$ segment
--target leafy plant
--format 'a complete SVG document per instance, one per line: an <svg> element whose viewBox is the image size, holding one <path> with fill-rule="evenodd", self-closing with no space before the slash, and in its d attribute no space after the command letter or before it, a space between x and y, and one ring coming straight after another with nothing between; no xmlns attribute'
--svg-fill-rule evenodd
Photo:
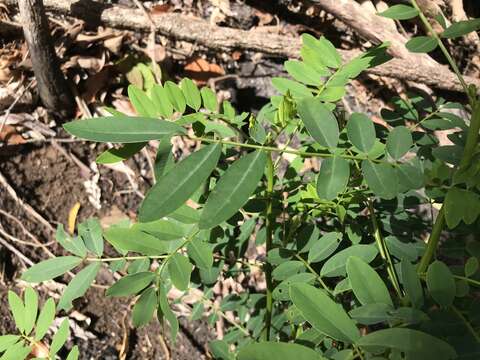
<svg viewBox="0 0 480 360"><path fill-rule="evenodd" d="M64 319L52 337L49 346L47 346L44 339L55 318L56 308L54 300L50 297L39 309L39 301L37 292L28 286L25 290L23 300L13 291L8 291L8 303L17 329L19 334L8 334L0 336L0 349L1 359L22 360L28 358L43 359L54 360L59 351L65 344L69 336L69 324L68 319ZM68 354L67 360L76 360L79 356L78 346L74 346Z"/></svg>
<svg viewBox="0 0 480 360"><path fill-rule="evenodd" d="M70 134L88 140L121 144L97 157L99 163L119 162L132 156L152 140L160 140L155 165L156 184L148 191L139 211L138 222L118 224L103 230L95 218L80 224L74 238L58 227L57 240L71 254L37 264L22 275L24 280L34 282L49 280L75 268L82 268L68 285L59 303L59 309L70 310L73 301L86 292L103 263L123 276L105 292L107 296L136 296L131 318L135 326L145 325L155 317L169 324L174 342L180 326L166 294L173 287L186 294L192 287L204 294L192 308L192 320L205 315L212 324L221 316L231 324L223 339L210 343L211 355L218 359L259 360L293 356L303 359L428 359L477 358L480 349L478 301L474 288L479 286L480 244L475 237L479 230L480 200L480 150L478 144L480 124L480 104L475 87L467 85L442 41L480 28L478 21L454 23L441 34L435 33L414 0L409 5L395 5L380 15L399 20L419 17L430 35L410 40L406 47L415 52L441 50L463 84L469 102L466 110L459 104L414 93L392 99L391 108L381 111L385 126L376 125L367 114L345 114L336 104L344 97L346 84L365 70L388 61L387 44L380 45L345 63L329 40L304 34L300 60L289 60L284 65L291 78L275 78L271 81L279 93L256 115L236 112L228 101L218 104L214 93L205 87L200 90L190 79L153 85L146 92L131 85L128 92L139 117L128 117L111 109L112 117L75 121L64 125ZM213 302L213 285L225 278L249 277L254 267L260 267L265 275L266 291L246 287L242 293L227 295L217 307ZM201 148L178 162L172 157L171 137L183 136L202 144ZM252 263L245 255L251 238L267 252ZM452 145L439 145L435 130L451 130ZM319 175L303 170L305 159L321 160ZM418 208L439 209L434 224ZM104 257L104 240L119 253L116 257ZM452 108L471 112L469 121L453 112ZM294 150L290 146L295 138L299 144ZM281 136L287 143L278 145ZM445 246L438 246L444 236Z"/></svg>

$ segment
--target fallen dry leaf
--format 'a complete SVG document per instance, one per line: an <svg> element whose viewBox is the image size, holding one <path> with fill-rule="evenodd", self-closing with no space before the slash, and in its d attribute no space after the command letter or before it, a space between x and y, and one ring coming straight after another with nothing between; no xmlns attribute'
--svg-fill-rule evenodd
<svg viewBox="0 0 480 360"><path fill-rule="evenodd" d="M18 145L23 144L25 143L25 139L19 134L15 128L15 127L9 125L5 125L0 133L0 141L4 143L6 145Z"/></svg>
<svg viewBox="0 0 480 360"><path fill-rule="evenodd" d="M152 6L150 12L152 16L160 15L164 13L168 12L172 9L172 5L167 3L168 4L160 4Z"/></svg>
<svg viewBox="0 0 480 360"><path fill-rule="evenodd" d="M220 66L216 64L210 63L202 58L196 58L190 61L184 66L185 75L200 84L205 84L211 78L220 76L225 75L224 69Z"/></svg>
<svg viewBox="0 0 480 360"><path fill-rule="evenodd" d="M104 40L104 47L114 54L119 54L123 43L124 34L117 36Z"/></svg>

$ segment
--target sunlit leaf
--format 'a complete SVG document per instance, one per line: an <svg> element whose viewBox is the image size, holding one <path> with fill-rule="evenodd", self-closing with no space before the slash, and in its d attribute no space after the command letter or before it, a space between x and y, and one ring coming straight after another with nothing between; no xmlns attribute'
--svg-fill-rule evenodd
<svg viewBox="0 0 480 360"><path fill-rule="evenodd" d="M36 283L49 280L61 275L69 271L78 265L82 262L82 258L77 257L73 256L63 256L49 259L36 264L23 273L22 280Z"/></svg>
<svg viewBox="0 0 480 360"><path fill-rule="evenodd" d="M334 157L325 159L322 161L320 170L317 181L316 187L318 196L322 199L329 200L335 199L341 192L345 191L347 185L350 177L350 163L345 159L335 155Z"/></svg>
<svg viewBox="0 0 480 360"><path fill-rule="evenodd" d="M84 295L94 280L101 266L101 262L92 263L83 269L71 280L66 288L63 293L59 301L58 306L58 310L69 310L72 306L72 301Z"/></svg>
<svg viewBox="0 0 480 360"><path fill-rule="evenodd" d="M337 145L339 138L339 130L337 121L334 115L326 106L323 102L316 98L308 98L300 101L297 106L298 113L309 133L321 146L333 148Z"/></svg>

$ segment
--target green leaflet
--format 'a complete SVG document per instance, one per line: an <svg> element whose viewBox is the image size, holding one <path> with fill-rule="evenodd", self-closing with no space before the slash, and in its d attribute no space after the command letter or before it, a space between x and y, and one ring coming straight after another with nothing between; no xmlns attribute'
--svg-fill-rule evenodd
<svg viewBox="0 0 480 360"><path fill-rule="evenodd" d="M62 257L58 257L46 260L36 264L23 273L22 280L35 283L50 280L63 274L69 271L78 265L82 262L82 258L77 257L73 256L64 256Z"/></svg>
<svg viewBox="0 0 480 360"><path fill-rule="evenodd" d="M466 190L455 187L453 187L448 190L444 203L445 211L445 219L448 227L452 229L458 226L462 220L467 224L472 224L480 215L480 195L471 191Z"/></svg>
<svg viewBox="0 0 480 360"><path fill-rule="evenodd" d="M326 261L321 270L320 275L323 277L327 277L344 276L346 273L346 266L348 258L352 256L356 256L368 263L370 262L377 256L378 252L377 248L373 245L368 245L360 244L358 245L353 245L337 253Z"/></svg>
<svg viewBox="0 0 480 360"><path fill-rule="evenodd" d="M195 264L198 268L207 270L211 268L213 264L213 256L212 247L207 243L199 238L196 238L188 244L187 249L187 253L189 257L193 260Z"/></svg>
<svg viewBox="0 0 480 360"><path fill-rule="evenodd" d="M360 338L355 344L366 350L376 351L380 348L386 348L400 351L407 354L407 358L427 360L447 360L456 358L456 352L450 345L441 340L430 335L417 330L402 328L392 328L388 329L378 330Z"/></svg>
<svg viewBox="0 0 480 360"><path fill-rule="evenodd" d="M158 314L158 318L161 319L162 314L166 318L170 325L171 337L173 344L175 344L177 335L179 328L179 323L176 316L170 308L167 297L167 293L164 285L160 285L159 289L158 298L159 303Z"/></svg>
<svg viewBox="0 0 480 360"><path fill-rule="evenodd" d="M321 360L325 358L315 351L308 347L293 343L273 342L262 342L258 343L252 343L242 347L238 354L238 360L260 360L283 359L310 360Z"/></svg>
<svg viewBox="0 0 480 360"><path fill-rule="evenodd" d="M89 265L80 271L70 282L67 287L64 291L59 301L58 306L58 310L69 310L72 306L72 301L84 295L94 280L101 266L101 262L96 262Z"/></svg>
<svg viewBox="0 0 480 360"><path fill-rule="evenodd" d="M329 200L329 201L335 199L339 193L345 191L347 185L350 177L350 164L347 160L337 156L336 156L322 160L320 172L318 176L316 188L318 196L322 199Z"/></svg>
<svg viewBox="0 0 480 360"><path fill-rule="evenodd" d="M69 321L66 317L61 324L59 328L52 338L52 342L51 344L49 353L50 357L55 357L55 356L65 343L70 333L69 325Z"/></svg>
<svg viewBox="0 0 480 360"><path fill-rule="evenodd" d="M158 110L159 114L165 118L170 118L173 114L174 109L172 104L169 99L167 92L164 87L156 83L151 90L151 94L152 100L155 106Z"/></svg>
<svg viewBox="0 0 480 360"><path fill-rule="evenodd" d="M399 4L400 5L395 5L390 7L386 10L378 14L378 15L389 18L399 20L407 20L415 17L419 15L419 11L412 7L407 5Z"/></svg>
<svg viewBox="0 0 480 360"><path fill-rule="evenodd" d="M132 226L131 229L137 231L141 231L152 235L161 240L166 241L180 239L187 235L187 227L184 226L178 223L173 220L167 220L161 219L152 222L144 223L137 223Z"/></svg>
<svg viewBox="0 0 480 360"><path fill-rule="evenodd" d="M423 306L424 302L424 298L422 285L416 271L415 267L408 261L402 259L401 266L401 274L402 284L406 294L408 298L414 307L419 309Z"/></svg>
<svg viewBox="0 0 480 360"><path fill-rule="evenodd" d="M110 164L120 162L128 159L137 153L146 146L147 142L143 142L139 143L131 143L123 145L119 148L115 148L109 149L105 151L96 158L96 162L100 164Z"/></svg>
<svg viewBox="0 0 480 360"><path fill-rule="evenodd" d="M24 295L25 308L24 319L24 325L25 335L29 335L33 328L35 324L37 318L38 306L38 296L36 292L31 287L26 287Z"/></svg>
<svg viewBox="0 0 480 360"><path fill-rule="evenodd" d="M289 60L284 63L284 66L288 73L296 80L308 85L318 86L322 84L321 77L329 74L321 74L317 72L314 68L307 64L303 62L295 60Z"/></svg>
<svg viewBox="0 0 480 360"><path fill-rule="evenodd" d="M411 133L405 126L398 126L393 129L389 134L387 140L386 147L389 154L393 159L398 160L408 152L413 145L413 141Z"/></svg>
<svg viewBox="0 0 480 360"><path fill-rule="evenodd" d="M171 136L166 136L161 139L157 151L155 159L154 168L154 172L156 182L164 175L174 166L173 147L171 143Z"/></svg>
<svg viewBox="0 0 480 360"><path fill-rule="evenodd" d="M151 321L153 314L158 304L156 292L155 288L151 287L144 291L139 298L135 304L132 311L132 322L135 327L139 327L143 326L147 324Z"/></svg>
<svg viewBox="0 0 480 360"><path fill-rule="evenodd" d="M4 335L0 336L0 352L2 352L10 348L20 340L20 336L16 335Z"/></svg>
<svg viewBox="0 0 480 360"><path fill-rule="evenodd" d="M8 293L8 302L16 326L23 334L25 331L25 307L20 297L14 292L9 290Z"/></svg>
<svg viewBox="0 0 480 360"><path fill-rule="evenodd" d="M201 96L203 101L204 107L212 112L216 112L218 107L218 104L216 95L211 89L207 87L203 87L200 92L201 92Z"/></svg>
<svg viewBox="0 0 480 360"><path fill-rule="evenodd" d="M380 323L385 322L391 319L393 317L389 314L393 311L393 307L384 303L372 303L353 308L349 313L350 316L359 323L365 325L371 325Z"/></svg>
<svg viewBox="0 0 480 360"><path fill-rule="evenodd" d="M410 39L406 44L406 46L409 51L415 53L427 53L432 51L436 49L438 45L438 41L433 37L427 36L420 36Z"/></svg>
<svg viewBox="0 0 480 360"><path fill-rule="evenodd" d="M149 190L143 202L139 211L139 218L141 222L150 222L161 218L173 212L186 202L208 177L216 166L221 154L221 144L212 144L194 153L173 167L167 174L160 178L156 184Z"/></svg>
<svg viewBox="0 0 480 360"><path fill-rule="evenodd" d="M392 300L385 284L377 272L361 259L355 256L350 256L347 261L346 269L350 284L355 295L359 302L363 305L380 303L393 306Z"/></svg>
<svg viewBox="0 0 480 360"><path fill-rule="evenodd" d="M311 263L319 262L325 259L331 255L338 247L340 243L342 238L342 234L337 232L331 232L324 235L314 243L310 250L308 254L308 262Z"/></svg>
<svg viewBox="0 0 480 360"><path fill-rule="evenodd" d="M79 357L79 349L77 345L75 345L71 350L68 355L66 359L67 360L77 360Z"/></svg>
<svg viewBox="0 0 480 360"><path fill-rule="evenodd" d="M265 170L267 160L267 156L265 152L257 150L241 158L233 163L223 175L220 179L210 195L205 205L200 218L199 229L208 229L214 227L233 216L248 200L251 195L255 190Z"/></svg>
<svg viewBox="0 0 480 360"><path fill-rule="evenodd" d="M53 321L54 321L56 309L54 300L50 297L45 303L39 314L36 325L35 330L35 340L38 341L44 337Z"/></svg>
<svg viewBox="0 0 480 360"><path fill-rule="evenodd" d="M87 249L82 239L79 237L72 238L69 234L66 233L64 229L63 224L59 224L57 227L56 236L56 241L66 250L77 256L81 257L85 257L87 253Z"/></svg>
<svg viewBox="0 0 480 360"><path fill-rule="evenodd" d="M128 90L128 96L132 104L139 116L142 116L154 118L159 114L154 104L146 94L145 92L133 85L129 85Z"/></svg>
<svg viewBox="0 0 480 360"><path fill-rule="evenodd" d="M104 234L106 240L117 249L121 252L131 251L139 253L143 255L150 255L154 256L168 253L169 248L168 243L142 231L131 228L110 227Z"/></svg>
<svg viewBox="0 0 480 360"><path fill-rule="evenodd" d="M373 193L378 196L385 199L391 199L397 196L398 192L398 179L395 170L392 166L382 163L378 164L365 159L362 163L362 170L367 184Z"/></svg>
<svg viewBox="0 0 480 360"><path fill-rule="evenodd" d="M186 291L189 286L191 273L193 268L192 264L189 262L188 258L176 252L171 258L168 263L168 269L173 285L178 289L182 291Z"/></svg>
<svg viewBox="0 0 480 360"><path fill-rule="evenodd" d="M192 80L188 78L183 78L180 84L180 87L183 92L187 105L196 111L200 109L202 102L201 94L197 86Z"/></svg>
<svg viewBox="0 0 480 360"><path fill-rule="evenodd" d="M332 43L323 36L319 39L317 39L311 35L306 33L302 35L303 48L309 48L318 54L321 60L322 64L331 68L338 68L341 66L342 62L341 56Z"/></svg>
<svg viewBox="0 0 480 360"><path fill-rule="evenodd" d="M462 21L454 23L443 32L441 36L445 38L454 38L462 36L467 34L473 31L480 29L480 19L475 19L471 20Z"/></svg>
<svg viewBox="0 0 480 360"><path fill-rule="evenodd" d="M347 133L348 137L351 142L356 148L362 152L367 153L372 149L375 143L376 137L374 125L372 120L365 115L360 113L353 113L350 117L347 124Z"/></svg>
<svg viewBox="0 0 480 360"><path fill-rule="evenodd" d="M341 306L328 297L325 292L307 284L301 284L297 283L290 286L290 298L294 304L302 314L305 319L315 328L319 331L337 340L349 343L357 341L360 337L360 333L353 322Z"/></svg>
<svg viewBox="0 0 480 360"><path fill-rule="evenodd" d="M336 147L339 139L339 130L337 121L332 113L322 101L317 98L307 98L300 101L297 106L297 110L310 135L322 146L330 148Z"/></svg>
<svg viewBox="0 0 480 360"><path fill-rule="evenodd" d="M29 355L31 351L31 347L25 347L24 345L24 341L21 341L9 347L6 351L1 358L3 360L23 360Z"/></svg>
<svg viewBox="0 0 480 360"><path fill-rule="evenodd" d="M182 114L185 112L186 108L186 101L182 91L178 85L170 81L168 81L164 84L164 88L166 92L168 98L174 109L178 112Z"/></svg>
<svg viewBox="0 0 480 360"><path fill-rule="evenodd" d="M139 117L129 117L123 116L121 117L103 117L80 120L70 122L64 125L64 129L69 133L80 138L92 141L101 142L124 143L135 143L161 139L165 135L177 134L184 133L184 129L180 126L174 123L167 121L158 119Z"/></svg>
<svg viewBox="0 0 480 360"><path fill-rule="evenodd" d="M78 232L88 250L100 257L103 253L104 240L102 234L103 231L99 220L94 218L91 218L86 221L82 223L78 226Z"/></svg>
<svg viewBox="0 0 480 360"><path fill-rule="evenodd" d="M292 80L285 78L276 77L272 79L272 84L276 90L277 90L283 95L289 93L296 99L309 98L313 98L312 94L308 87L302 84Z"/></svg>
<svg viewBox="0 0 480 360"><path fill-rule="evenodd" d="M127 296L136 294L148 286L155 278L155 273L147 271L143 272L139 272L129 275L123 277L111 286L106 292L106 296Z"/></svg>
<svg viewBox="0 0 480 360"><path fill-rule="evenodd" d="M297 273L302 272L306 269L305 268L304 264L300 261L288 261L281 263L279 266L275 267L272 273L273 278L280 281L285 280L290 277L297 274Z"/></svg>
<svg viewBox="0 0 480 360"><path fill-rule="evenodd" d="M445 307L452 305L455 298L456 288L454 277L447 265L442 262L437 260L432 263L428 268L426 276L427 287L431 296L440 306Z"/></svg>

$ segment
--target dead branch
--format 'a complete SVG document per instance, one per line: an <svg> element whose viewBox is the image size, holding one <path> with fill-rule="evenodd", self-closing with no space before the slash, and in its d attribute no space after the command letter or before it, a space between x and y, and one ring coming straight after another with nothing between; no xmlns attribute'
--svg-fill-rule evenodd
<svg viewBox="0 0 480 360"><path fill-rule="evenodd" d="M66 117L74 115L75 109L75 103L69 87L60 69L59 64L50 36L50 32L48 23L43 6L42 0L18 0L21 20L23 26L25 38L29 48L31 61L37 82L38 90L43 103L50 110Z"/></svg>
<svg viewBox="0 0 480 360"><path fill-rule="evenodd" d="M274 34L267 34L254 31L247 31L215 26L201 19L174 13L165 13L153 17L159 34L167 37L194 43L214 50L229 51L236 49L249 50L266 54L271 56L295 58L299 56L299 51L301 43L299 38ZM128 29L147 32L151 30L150 25L146 20L142 11L123 8L118 6L111 6L88 0L44 0L45 8L52 12L70 16L81 19L92 25L98 25L103 24L110 27ZM420 62L401 59L393 59L393 61L366 71L371 74L388 77L425 84L432 87L449 90L462 91L461 85L454 74L445 66L438 65L432 66ZM345 61L351 59L360 53L356 50L340 50ZM480 87L480 80L466 76L466 81ZM13 6L17 2L14 0L6 0L7 4Z"/></svg>

